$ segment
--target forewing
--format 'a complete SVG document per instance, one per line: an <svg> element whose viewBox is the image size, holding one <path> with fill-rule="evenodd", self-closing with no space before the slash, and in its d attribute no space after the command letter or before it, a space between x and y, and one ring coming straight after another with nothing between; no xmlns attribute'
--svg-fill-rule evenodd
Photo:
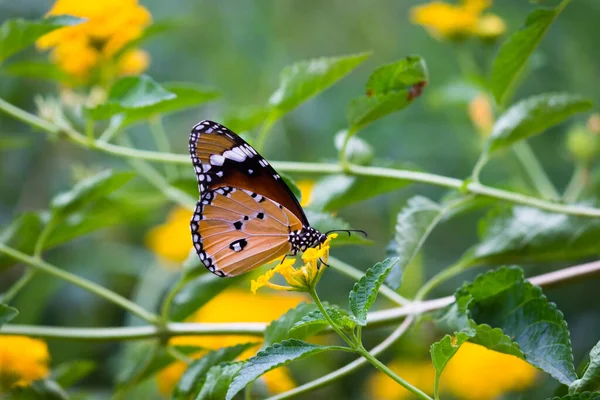
<svg viewBox="0 0 600 400"><path fill-rule="evenodd" d="M292 250L288 240L290 231L302 229L302 223L294 214L282 205L264 196L248 190L227 186L205 191L196 208L191 223L191 228L194 247L204 265L213 273L220 276L236 276L282 256Z"/></svg>
<svg viewBox="0 0 600 400"><path fill-rule="evenodd" d="M226 186L244 189L263 195L291 211L305 226L310 225L299 203L287 185L270 165L255 149L229 129L215 122L205 120L194 126L190 135L189 148L192 160L198 181L201 197L206 193L217 188Z"/></svg>

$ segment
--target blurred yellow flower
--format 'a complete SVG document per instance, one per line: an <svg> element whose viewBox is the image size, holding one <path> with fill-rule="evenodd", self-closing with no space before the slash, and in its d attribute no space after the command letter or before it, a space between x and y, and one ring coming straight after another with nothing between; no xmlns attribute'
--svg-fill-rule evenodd
<svg viewBox="0 0 600 400"><path fill-rule="evenodd" d="M255 294L258 289L264 286L277 290L307 292L315 286L325 269L323 262L327 264L331 240L336 238L338 235L334 233L329 235L323 244L316 248L309 248L303 252L302 257L304 265L298 269L294 268L295 259L285 259L275 267L251 282L251 291ZM276 273L281 275L289 286L278 285L270 282Z"/></svg>
<svg viewBox="0 0 600 400"><path fill-rule="evenodd" d="M300 204L303 208L311 204L315 182L311 180L302 180L295 183L300 190L302 195L302 200Z"/></svg>
<svg viewBox="0 0 600 400"><path fill-rule="evenodd" d="M494 118L491 101L488 95L480 93L472 99L468 106L468 114L471 121L481 136L486 137L490 134L494 123Z"/></svg>
<svg viewBox="0 0 600 400"><path fill-rule="evenodd" d="M183 262L187 257L192 247L192 242L190 234L190 220L193 212L184 208L174 208L168 215L165 223L150 230L145 239L146 244L154 253L168 261L179 263Z"/></svg>
<svg viewBox="0 0 600 400"><path fill-rule="evenodd" d="M307 299L304 295L296 293L280 294L265 294L253 295L244 290L235 288L226 290L212 299L203 307L186 321L189 322L270 322ZM170 340L168 344L182 346L197 346L209 349L216 349L249 342L260 342L260 338L252 336L231 335L229 336L213 336L177 337ZM272 393L280 393L291 389L296 385L285 367L281 367L267 373L263 377L267 389ZM185 370L187 366L182 362L175 362L160 372L157 376L157 382L160 392L167 395L171 392ZM238 359L245 359L254 355L258 349L258 345L242 354ZM202 357L204 351L193 355L194 358Z"/></svg>
<svg viewBox="0 0 600 400"><path fill-rule="evenodd" d="M51 58L66 72L76 77L85 78L89 75L92 69L101 65L109 65L121 50L130 42L140 37L145 27L151 23L151 16L147 9L138 4L138 0L107 0L99 1L57 0L47 15L70 15L87 19L78 25L61 28L41 37L37 42L38 48L43 50L52 49ZM136 65L137 74L147 67L148 59L144 62L139 59ZM130 65L133 60L127 61Z"/></svg>
<svg viewBox="0 0 600 400"><path fill-rule="evenodd" d="M430 3L412 8L411 11L411 22L423 26L429 31L431 35L437 38L452 39L461 39L473 35L481 36L486 38L490 38L492 34L496 34L495 38L503 33L505 29L504 23L500 18L493 14L481 15L483 11L491 6L491 0L464 0L458 4L453 4L440 1L434 1Z"/></svg>
<svg viewBox="0 0 600 400"><path fill-rule="evenodd" d="M460 400L492 400L507 392L523 390L534 384L537 372L535 368L519 358L489 350L482 346L467 342L463 344L459 350L447 365L441 379L446 390L454 394Z"/></svg>
<svg viewBox="0 0 600 400"><path fill-rule="evenodd" d="M435 377L435 371L431 363L427 361L409 361L397 360L388 364L388 367L399 376L400 376L411 384L429 394L433 396L433 385ZM368 394L364 397L375 400L400 400L413 398L413 395L407 390L395 382L383 373L378 371L370 376L367 381L366 386Z"/></svg>
<svg viewBox="0 0 600 400"><path fill-rule="evenodd" d="M48 365L50 357L46 343L42 341L23 336L0 336L0 395L4 389L19 386L28 386L34 381L46 377L49 373Z"/></svg>
<svg viewBox="0 0 600 400"><path fill-rule="evenodd" d="M147 69L149 65L150 61L150 57L148 53L142 50L137 49L131 50L123 54L119 61L118 68L119 75L137 75L141 73Z"/></svg>

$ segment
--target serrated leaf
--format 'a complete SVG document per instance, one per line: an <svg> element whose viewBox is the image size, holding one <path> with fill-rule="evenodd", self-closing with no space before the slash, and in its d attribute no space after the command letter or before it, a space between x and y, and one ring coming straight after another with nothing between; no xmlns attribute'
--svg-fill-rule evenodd
<svg viewBox="0 0 600 400"><path fill-rule="evenodd" d="M376 264L367 270L365 274L354 286L349 296L349 301L350 309L358 324L364 326L367 322L367 315L368 311L375 301L377 297L379 289L383 283L386 277L393 267L399 262L399 258L395 257L384 260Z"/></svg>
<svg viewBox="0 0 600 400"><path fill-rule="evenodd" d="M273 94L269 100L269 105L273 111L277 116L281 116L289 112L312 97L325 90L349 73L369 57L371 53L362 53L345 56L315 59L294 64L283 69L281 75L279 88Z"/></svg>
<svg viewBox="0 0 600 400"><path fill-rule="evenodd" d="M292 327L305 316L316 309L316 305L313 303L308 304L303 302L288 311L276 320L272 321L267 327L264 333L264 342L262 347L265 348L275 343L280 342L286 339L293 338L302 340L306 338L303 332L296 332L297 335L293 335L291 331Z"/></svg>
<svg viewBox="0 0 600 400"><path fill-rule="evenodd" d="M195 399L198 400L220 400L226 398L230 389L232 382L236 376L240 373L245 364L241 362L237 362L235 363L229 363L211 367L207 372L205 382Z"/></svg>
<svg viewBox="0 0 600 400"><path fill-rule="evenodd" d="M321 232L326 232L332 230L344 230L353 229L348 222L345 221L338 217L332 215L328 213L311 210L305 210L308 219L312 227L313 227ZM331 246L334 247L346 245L368 245L374 243L359 234L345 235L347 234L341 234L336 239L331 241Z"/></svg>
<svg viewBox="0 0 600 400"><path fill-rule="evenodd" d="M341 151L346 140L348 140L345 151L346 158L350 163L360 165L366 165L370 164L374 156L374 151L371 145L359 137L353 136L347 139L349 133L349 130L342 130L335 135L334 139L334 143L337 150Z"/></svg>
<svg viewBox="0 0 600 400"><path fill-rule="evenodd" d="M86 377L96 369L96 363L90 360L76 360L60 364L52 370L51 379L57 382L62 387L66 389L74 385L82 379Z"/></svg>
<svg viewBox="0 0 600 400"><path fill-rule="evenodd" d="M550 400L600 400L600 392L583 392L585 393L580 393L572 394L561 397L555 397Z"/></svg>
<svg viewBox="0 0 600 400"><path fill-rule="evenodd" d="M313 336L330 326L328 322L323 315L320 310L317 309L307 314L293 325L290 329L290 336L296 338L301 338L305 339ZM337 307L327 307L326 310L329 316L336 325L347 331L352 330L356 325L356 323L345 310L343 310Z"/></svg>
<svg viewBox="0 0 600 400"><path fill-rule="evenodd" d="M441 375L447 364L460 348L461 345L469 339L469 335L464 332L457 332L454 337L447 335L445 336L438 342L433 343L430 348L430 352L433 365L436 372L434 391L437 397Z"/></svg>
<svg viewBox="0 0 600 400"><path fill-rule="evenodd" d="M529 207L518 206L511 208L502 208L491 211L479 224L479 230L480 242L469 250L468 254L472 259L471 265L486 263L496 264L541 262L545 261L576 260L581 258L600 254L600 250L597 239L600 234L600 221L593 219L552 213Z"/></svg>
<svg viewBox="0 0 600 400"><path fill-rule="evenodd" d="M574 381L569 388L569 393L574 394L578 392L593 391L600 391L600 340L592 349L590 352L590 361L582 377Z"/></svg>
<svg viewBox="0 0 600 400"><path fill-rule="evenodd" d="M17 309L15 308L2 303L0 303L0 327L14 319L19 313ZM0 299L1 301L1 296Z"/></svg>
<svg viewBox="0 0 600 400"><path fill-rule="evenodd" d="M397 216L395 240L396 246L395 253L399 257L399 261L390 272L386 279L386 284L394 290L398 290L402 283L402 277L404 269L411 263L420 250L430 233L440 220L443 214L443 208L438 204L422 196L415 196L408 200L407 204Z"/></svg>
<svg viewBox="0 0 600 400"><path fill-rule="evenodd" d="M60 16L52 16L44 19L38 20L13 19L5 21L0 27L0 63L9 56L31 45L39 38L44 35L62 27L76 25L86 20L84 19L66 15Z"/></svg>
<svg viewBox="0 0 600 400"><path fill-rule="evenodd" d="M204 305L214 297L229 286L234 281L230 279L224 279L208 273L204 274L192 279L184 285L174 297L172 301L169 314L172 321L182 321L200 309ZM190 257L198 258L194 252ZM203 265L199 268L205 269Z"/></svg>
<svg viewBox="0 0 600 400"><path fill-rule="evenodd" d="M592 101L577 95L562 93L548 93L531 97L521 101L512 106L498 118L494 125L492 132L486 144L486 151L492 152L505 147L519 141L538 134L578 113L591 109L593 105Z"/></svg>
<svg viewBox="0 0 600 400"><path fill-rule="evenodd" d="M111 170L106 170L89 177L77 183L70 191L64 192L54 197L51 202L51 207L54 214L62 218L79 210L83 207L108 195L118 189L134 177L136 173L130 172L115 172Z"/></svg>
<svg viewBox="0 0 600 400"><path fill-rule="evenodd" d="M246 350L256 345L256 343L246 343L228 347L222 348L208 352L207 354L192 362L187 368L179 380L173 394L173 400L186 400L190 398L194 392L199 390L206 380L207 374L211 368L221 363L233 360Z"/></svg>
<svg viewBox="0 0 600 400"><path fill-rule="evenodd" d="M526 20L525 24L521 29L510 36L501 46L493 62L492 68L490 85L497 102L501 104L506 93L515 85L522 73L528 59L536 48L546 32L558 14L558 11L554 9L537 9L530 13Z"/></svg>
<svg viewBox="0 0 600 400"><path fill-rule="evenodd" d="M230 400L249 383L252 382L265 373L280 366L288 364L293 361L304 358L330 350L339 349L339 347L333 346L324 346L312 344L294 339L289 339L266 348L247 361L234 379L227 393L226 399Z"/></svg>
<svg viewBox="0 0 600 400"><path fill-rule="evenodd" d="M161 86L167 91L175 95L173 98L166 98L151 105L127 109L126 113L125 124L131 124L151 117L157 115L163 115L195 107L203 103L214 100L220 96L220 93L213 89L200 86L195 84L179 82L163 83Z"/></svg>
<svg viewBox="0 0 600 400"><path fill-rule="evenodd" d="M392 178L365 176L354 176L339 174L334 174L321 179L314 185L311 203L311 208L322 210L337 210L343 207L378 196L385 193L395 191L407 186L413 182L406 180L401 180Z"/></svg>
<svg viewBox="0 0 600 400"><path fill-rule="evenodd" d="M127 112L142 112L142 109L152 110L152 106L158 107L161 104L176 99L176 95L164 88L147 75L142 75L138 76L130 76L122 78L115 82L110 90L107 102L97 106L88 110L90 114L93 118L98 120L107 119L118 113Z"/></svg>
<svg viewBox="0 0 600 400"><path fill-rule="evenodd" d="M477 324L485 324L495 328L499 328L517 344L528 362L550 374L561 383L569 385L577 378L573 364L573 358L568 328L563 316L554 303L549 303L540 288L524 280L522 269L513 267L505 268L479 275L473 283L464 285L455 294L457 301L461 301L465 315Z"/></svg>
<svg viewBox="0 0 600 400"><path fill-rule="evenodd" d="M354 133L368 124L393 112L398 111L404 108L419 96L428 79L425 63L421 57L415 56L410 56L398 61L381 67L375 70L368 80L366 87L366 95L352 100L348 108L348 119Z"/></svg>

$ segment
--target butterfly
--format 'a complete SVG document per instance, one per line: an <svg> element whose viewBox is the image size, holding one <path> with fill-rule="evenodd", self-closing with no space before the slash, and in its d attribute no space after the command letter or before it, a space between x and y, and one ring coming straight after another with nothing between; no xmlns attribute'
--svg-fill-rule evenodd
<svg viewBox="0 0 600 400"><path fill-rule="evenodd" d="M189 149L199 188L200 196L190 223L193 245L201 261L209 271L221 277L233 277L249 271L275 259L283 257L290 253L294 255L311 247L316 247L325 242L327 235L310 226L309 222L297 199L282 178L258 152L244 140L224 126L208 120L204 120L195 125L191 131Z"/></svg>

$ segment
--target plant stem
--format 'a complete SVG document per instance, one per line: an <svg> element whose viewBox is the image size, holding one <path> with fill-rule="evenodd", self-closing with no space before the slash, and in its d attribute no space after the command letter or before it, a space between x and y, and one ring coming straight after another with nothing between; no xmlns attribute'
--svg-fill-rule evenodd
<svg viewBox="0 0 600 400"><path fill-rule="evenodd" d="M348 168L349 164L347 153L348 146L353 136L357 133L357 129L354 127L350 127L346 132L345 138L343 143L339 151L339 158L340 164L345 171Z"/></svg>
<svg viewBox="0 0 600 400"><path fill-rule="evenodd" d="M156 315L148 312L138 305L110 290L104 287L86 279L60 269L38 258L29 256L17 250L0 243L0 252L29 265L38 270L54 276L71 283L97 295L129 311L152 324L157 323L158 319Z"/></svg>
<svg viewBox="0 0 600 400"><path fill-rule="evenodd" d="M566 205L516 193L482 185L478 182L471 182L465 186L463 180L422 172L369 166L349 165L346 171L339 164L319 163L281 162L271 162L275 169L286 172L332 174L345 172L352 175L391 178L434 185L459 190L496 199L529 206L553 212L571 215L594 217L600 217L600 209L596 208L573 205ZM188 165L190 161L187 155L140 150L114 145L96 140L91 147L84 136L78 133L41 119L0 99L0 110L37 128L53 133L64 132L70 140L86 148L91 148L117 156L140 159L149 161Z"/></svg>
<svg viewBox="0 0 600 400"><path fill-rule="evenodd" d="M274 124L278 120L271 112L266 118L262 125L257 137L256 143L255 147L258 152L262 152L264 150L264 146L269 133Z"/></svg>
<svg viewBox="0 0 600 400"><path fill-rule="evenodd" d="M531 148L525 141L522 141L514 144L513 148L517 157L537 190L544 199L551 200L557 200L561 197L558 192L550 180Z"/></svg>
<svg viewBox="0 0 600 400"><path fill-rule="evenodd" d="M424 284L418 291L415 296L415 301L420 301L424 299L429 292L442 283L447 280L450 279L464 271L468 266L468 261L459 260L457 263L444 269L435 275Z"/></svg>
<svg viewBox="0 0 600 400"><path fill-rule="evenodd" d="M0 297L0 302L7 304L23 289L31 280L36 274L36 270L31 268L27 268L23 275Z"/></svg>
<svg viewBox="0 0 600 400"><path fill-rule="evenodd" d="M409 391L418 397L422 399L433 400L431 397L419 389L412 385L396 374L384 364L371 354L365 349L361 346L358 350L360 354L364 357L373 365L379 370L388 376Z"/></svg>
<svg viewBox="0 0 600 400"><path fill-rule="evenodd" d="M162 153L171 153L171 147L165 130L160 116L156 116L151 118L149 122L150 130L152 134L158 151ZM171 180L177 178L178 174L178 171L175 165L167 164L165 167L165 171L167 180Z"/></svg>
<svg viewBox="0 0 600 400"><path fill-rule="evenodd" d="M348 337L337 325L331 318L327 312L320 299L317 294L316 290L313 288L308 292L319 309L324 317L332 328L352 349L356 349L357 343L354 343L351 338Z"/></svg>
<svg viewBox="0 0 600 400"><path fill-rule="evenodd" d="M587 184L589 177L589 170L587 166L583 164L578 164L566 188L562 198L564 202L569 203L573 203L577 201L583 190Z"/></svg>
<svg viewBox="0 0 600 400"><path fill-rule="evenodd" d="M479 158L477 161L472 173L472 180L479 183L480 181L480 176L481 172L486 164L487 164L488 159L488 155L487 150L484 149Z"/></svg>

